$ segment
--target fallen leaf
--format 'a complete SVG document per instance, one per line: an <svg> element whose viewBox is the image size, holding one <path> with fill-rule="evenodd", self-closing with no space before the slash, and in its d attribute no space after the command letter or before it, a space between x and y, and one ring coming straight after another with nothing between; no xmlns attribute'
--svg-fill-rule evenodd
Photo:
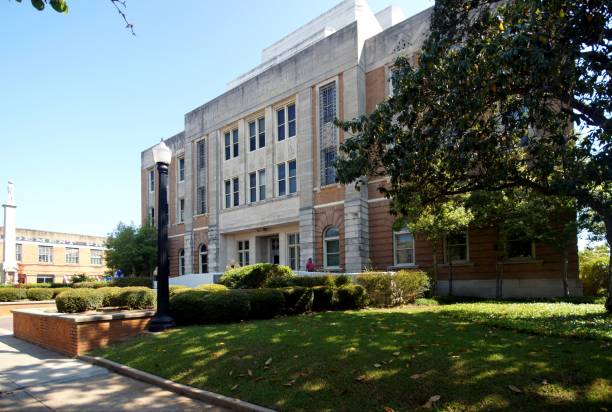
<svg viewBox="0 0 612 412"><path fill-rule="evenodd" d="M400 354L400 352L395 352L394 351L393 356L399 356Z"/></svg>
<svg viewBox="0 0 612 412"><path fill-rule="evenodd" d="M548 383L549 382L545 379L543 379L541 383L544 385L547 385Z"/></svg>
<svg viewBox="0 0 612 412"><path fill-rule="evenodd" d="M283 384L285 386L291 386L295 383L295 379L292 380L288 382Z"/></svg>
<svg viewBox="0 0 612 412"><path fill-rule="evenodd" d="M233 374L233 370L230 370L229 374L230 378Z"/></svg>
<svg viewBox="0 0 612 412"><path fill-rule="evenodd" d="M248 375L252 377L253 375L253 373L249 368L247 372L248 374Z"/></svg>
<svg viewBox="0 0 612 412"><path fill-rule="evenodd" d="M376 368L380 368L382 365L378 363L375 363L373 366Z"/></svg>
<svg viewBox="0 0 612 412"><path fill-rule="evenodd" d="M297 355L294 355L293 358L296 359L300 356Z"/></svg>
<svg viewBox="0 0 612 412"><path fill-rule="evenodd" d="M266 366L270 365L270 364L272 361L272 357L270 357L270 358L266 360L265 364Z"/></svg>
<svg viewBox="0 0 612 412"><path fill-rule="evenodd" d="M239 384L235 384L231 389L232 391L238 388Z"/></svg>
<svg viewBox="0 0 612 412"><path fill-rule="evenodd" d="M385 412L395 412L393 408L385 406L384 409Z"/></svg>
<svg viewBox="0 0 612 412"><path fill-rule="evenodd" d="M512 391L516 393L522 393L522 390L517 387L513 385L508 385L508 388Z"/></svg>
<svg viewBox="0 0 612 412"><path fill-rule="evenodd" d="M434 403L440 400L440 395L433 395L435 396L431 396L427 402L423 405L423 408L427 409L431 409Z"/></svg>
<svg viewBox="0 0 612 412"><path fill-rule="evenodd" d="M424 375L420 374L415 374L409 377L412 379L418 379L422 377Z"/></svg>
<svg viewBox="0 0 612 412"><path fill-rule="evenodd" d="M357 377L356 376L354 380L358 382L362 382L362 381L366 380L366 376L365 375L361 375Z"/></svg>

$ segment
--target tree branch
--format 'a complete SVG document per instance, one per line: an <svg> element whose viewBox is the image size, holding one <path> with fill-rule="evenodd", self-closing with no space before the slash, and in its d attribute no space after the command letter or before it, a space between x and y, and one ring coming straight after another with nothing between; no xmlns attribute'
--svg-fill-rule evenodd
<svg viewBox="0 0 612 412"><path fill-rule="evenodd" d="M133 36L134 35L135 36L134 28L133 24L129 22L125 13L121 8L121 7L126 8L126 0L110 0L113 5L114 5L116 9L123 19L126 24L126 28L130 30Z"/></svg>

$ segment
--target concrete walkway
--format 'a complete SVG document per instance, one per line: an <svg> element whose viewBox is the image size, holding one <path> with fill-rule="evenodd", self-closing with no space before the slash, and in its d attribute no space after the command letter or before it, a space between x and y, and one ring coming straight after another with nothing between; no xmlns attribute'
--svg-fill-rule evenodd
<svg viewBox="0 0 612 412"><path fill-rule="evenodd" d="M106 369L60 355L37 346L14 338L11 330L0 329L0 411L222 411L223 409L190 399L145 383L110 372ZM1 319L2 326L6 326L6 319Z"/></svg>

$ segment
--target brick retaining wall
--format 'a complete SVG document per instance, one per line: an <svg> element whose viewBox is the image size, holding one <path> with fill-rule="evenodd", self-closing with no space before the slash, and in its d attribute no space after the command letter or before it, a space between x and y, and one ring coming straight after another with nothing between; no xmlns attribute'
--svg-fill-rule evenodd
<svg viewBox="0 0 612 412"><path fill-rule="evenodd" d="M7 302L0 302L0 316L9 316L13 310L22 309L41 308L55 310L56 306L54 300L47 301L29 301Z"/></svg>
<svg viewBox="0 0 612 412"><path fill-rule="evenodd" d="M47 313L39 309L13 310L13 327L15 337L28 341L69 356L75 356L117 342L146 331L150 320L154 316L154 311L128 311L104 314L74 314Z"/></svg>

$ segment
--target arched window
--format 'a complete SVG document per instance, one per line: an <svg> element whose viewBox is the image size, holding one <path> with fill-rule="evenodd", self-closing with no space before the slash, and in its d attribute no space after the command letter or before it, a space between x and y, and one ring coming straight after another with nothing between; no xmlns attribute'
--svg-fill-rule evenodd
<svg viewBox="0 0 612 412"><path fill-rule="evenodd" d="M200 273L208 273L208 254L207 247L205 244L201 244L199 251Z"/></svg>
<svg viewBox="0 0 612 412"><path fill-rule="evenodd" d="M415 265L415 244L413 235L406 228L402 230L394 232L394 266L408 266Z"/></svg>
<svg viewBox="0 0 612 412"><path fill-rule="evenodd" d="M326 229L323 234L323 242L324 264L325 268L330 269L340 269L340 235L339 231L336 227L332 226Z"/></svg>
<svg viewBox="0 0 612 412"><path fill-rule="evenodd" d="M178 260L179 266L179 276L181 276L185 274L185 254L184 249L181 249L179 252L179 262Z"/></svg>

